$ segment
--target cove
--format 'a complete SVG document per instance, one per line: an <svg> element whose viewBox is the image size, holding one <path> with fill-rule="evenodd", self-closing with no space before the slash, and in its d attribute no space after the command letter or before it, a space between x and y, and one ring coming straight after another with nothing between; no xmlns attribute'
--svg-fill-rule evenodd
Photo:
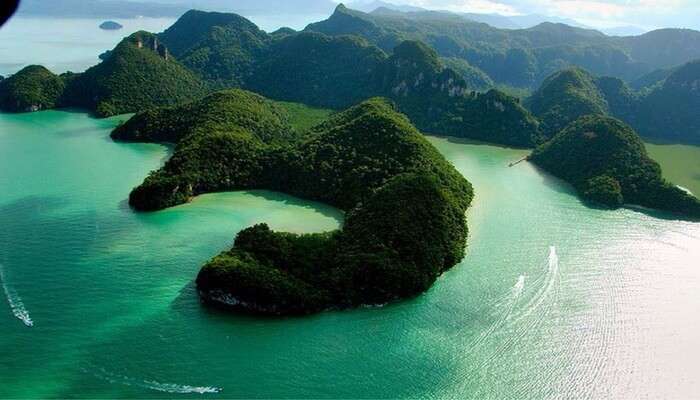
<svg viewBox="0 0 700 400"><path fill-rule="evenodd" d="M236 232L257 222L267 222L275 229L297 232L316 232L338 228L343 216L330 207L270 192L221 193L199 197L189 204L148 215L131 212L125 202L130 190L169 155L163 146L114 143L107 136L120 119L97 120L81 113L51 111L18 115L0 114L0 262L4 284L14 292L35 324L29 328L14 316L6 299L0 299L0 363L3 367L0 397L266 397L527 397L689 397L700 390L691 364L700 354L700 301L696 294L700 286L700 225L628 210L602 211L585 207L568 187L525 162L509 168L525 151L431 137L431 142L475 185L476 199L469 212L470 236L466 260L444 275L429 292L414 299L386 306L279 320L230 315L201 307L191 282L202 262L230 246Z"/></svg>
<svg viewBox="0 0 700 400"><path fill-rule="evenodd" d="M647 143L646 146L648 152L655 160L661 164L664 175L667 179L689 190L697 196L700 196L700 146L672 144L657 144Z"/></svg>

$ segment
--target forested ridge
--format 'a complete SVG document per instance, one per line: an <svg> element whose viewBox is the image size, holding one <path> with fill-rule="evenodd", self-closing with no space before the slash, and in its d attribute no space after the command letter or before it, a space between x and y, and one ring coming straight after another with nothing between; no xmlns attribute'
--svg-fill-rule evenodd
<svg viewBox="0 0 700 400"><path fill-rule="evenodd" d="M581 116L592 114L613 116L626 122L643 136L652 140L681 143L700 144L700 97L700 61L693 61L677 68L643 91L635 91L620 79L609 77L596 77L581 68L571 68L556 73L546 79L542 86L524 103L536 117L540 120L543 134L550 137Z"/></svg>
<svg viewBox="0 0 700 400"><path fill-rule="evenodd" d="M474 75L474 69L479 71L496 83L518 87L535 88L548 76L557 71L572 66L582 67L598 75L614 76L630 82L657 69L673 67L700 57L700 32L686 29L661 29L638 36L622 37L609 37L595 30L578 28L563 24L546 22L527 29L501 29L451 13L431 11L401 12L382 9L367 13L349 9L341 4L328 19L308 25L307 30L321 32L331 35L342 35L351 34L360 36L388 52L403 40L420 40L434 48L440 56L462 60L471 66L469 74Z"/></svg>
<svg viewBox="0 0 700 400"><path fill-rule="evenodd" d="M648 156L642 141L632 128L615 118L599 115L587 115L577 119L555 135L553 139L535 149L529 159L554 175L571 183L583 198L598 204L613 208L619 208L624 204L633 204L672 212L696 219L700 219L700 201L696 198L666 181L662 178L660 166Z"/></svg>

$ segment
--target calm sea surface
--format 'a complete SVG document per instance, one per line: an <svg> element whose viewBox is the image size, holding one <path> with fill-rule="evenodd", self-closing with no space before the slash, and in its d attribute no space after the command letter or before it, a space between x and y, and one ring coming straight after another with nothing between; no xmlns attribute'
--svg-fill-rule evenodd
<svg viewBox="0 0 700 400"><path fill-rule="evenodd" d="M524 151L431 138L432 143L475 185L477 197L468 217L471 231L467 259L443 276L429 292L414 299L380 308L325 313L305 318L263 319L230 315L201 307L192 284L200 265L230 245L237 231L258 222L268 222L276 229L300 232L326 231L340 226L342 214L327 206L269 192L242 192L202 196L190 204L150 214L135 214L125 205L129 190L163 162L169 150L157 145L112 143L107 134L119 119L98 120L81 113L49 111L30 114L0 114L0 397L100 397L384 397L575 398L626 397L690 398L700 393L697 365L700 353L700 225L632 210L602 211L584 207L568 187L524 163L510 169L507 164L524 156Z"/></svg>

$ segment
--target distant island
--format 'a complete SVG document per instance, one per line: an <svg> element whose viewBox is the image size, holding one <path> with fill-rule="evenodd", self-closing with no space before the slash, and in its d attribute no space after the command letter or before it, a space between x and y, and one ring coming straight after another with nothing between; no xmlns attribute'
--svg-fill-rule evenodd
<svg viewBox="0 0 700 400"><path fill-rule="evenodd" d="M119 30L123 28L124 27L120 24L114 21L106 21L99 25L99 28L105 30Z"/></svg>
<svg viewBox="0 0 700 400"><path fill-rule="evenodd" d="M207 262L197 277L197 289L206 302L260 314L304 314L326 310L384 303L416 295L428 289L439 275L459 262L464 257L467 235L465 213L473 197L472 187L438 151L386 99L371 99L335 115L306 131L295 129L289 124L289 114L269 100L249 92L236 90L215 93L197 102L172 108L162 108L139 113L112 133L115 140L177 143L172 158L131 193L129 203L138 210L156 210L184 203L194 196L209 192L252 189L269 189L331 204L347 212L344 227L338 231L316 234L299 235L271 231L265 223L239 232L232 249Z"/></svg>

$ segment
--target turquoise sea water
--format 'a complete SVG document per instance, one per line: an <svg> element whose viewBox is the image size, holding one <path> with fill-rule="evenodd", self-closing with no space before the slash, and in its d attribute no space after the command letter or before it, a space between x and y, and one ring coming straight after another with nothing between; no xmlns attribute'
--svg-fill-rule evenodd
<svg viewBox="0 0 700 400"><path fill-rule="evenodd" d="M609 212L587 208L562 184L525 163L509 169L508 163L523 157L524 151L431 138L440 151L475 184L477 196L468 218L471 232L467 259L443 276L424 296L384 307L325 313L305 318L265 319L231 315L201 307L192 284L201 263L231 245L235 232L257 222L268 222L276 229L304 232L330 230L340 225L343 215L329 207L269 192L215 194L199 197L193 203L153 214L134 214L125 203L130 189L167 157L168 149L155 145L113 143L107 136L118 119L98 120L81 113L49 111L30 114L0 116L0 398L73 397L267 397L360 397L599 398L604 396L686 398L700 393L696 364L700 351L700 225L631 210Z"/></svg>

